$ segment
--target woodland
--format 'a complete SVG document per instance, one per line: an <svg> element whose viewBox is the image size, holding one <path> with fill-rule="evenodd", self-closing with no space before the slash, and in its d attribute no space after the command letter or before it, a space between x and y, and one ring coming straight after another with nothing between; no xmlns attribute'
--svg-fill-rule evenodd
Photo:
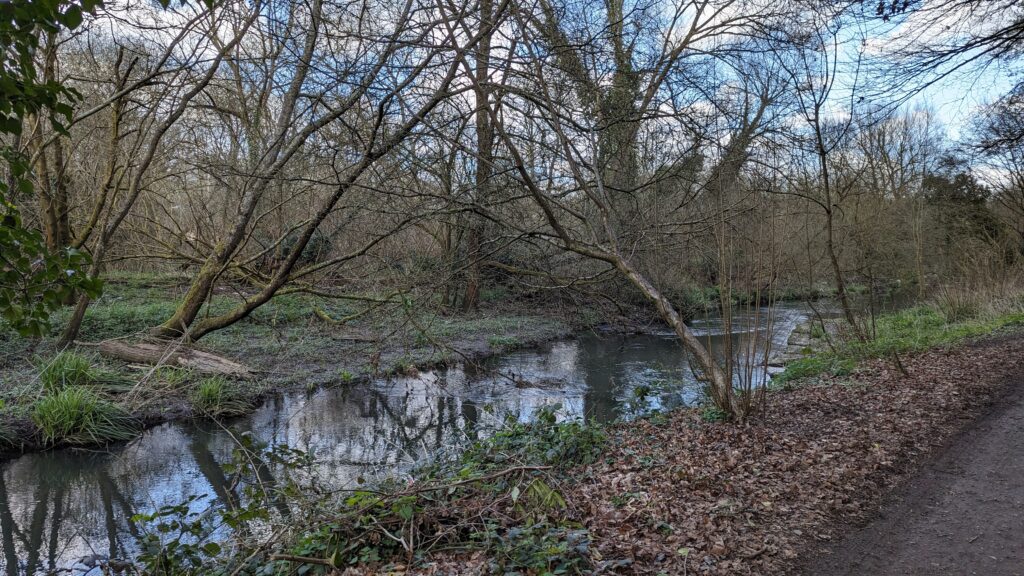
<svg viewBox="0 0 1024 576"><path fill-rule="evenodd" d="M586 334L658 333L669 338L701 394L689 407L594 423L589 402L576 420L546 409L479 437L440 443L456 455L418 456L416 469L362 488L333 489L311 472L313 454L238 433L225 478L209 481L219 503L198 514L191 502L115 516L153 529L131 532L137 544L94 560L107 573L161 574L548 573L782 574L811 546L791 533L830 534L831 518L867 515L877 497L999 389L1020 344L1011 336L1024 321L1024 84L1020 84L1024 6L1019 0L790 0L15 0L0 3L0 150L0 458L119 446L168 421L206 421L225 426L287 390L362 386L486 360ZM56 570L57 527L46 566L43 536L17 543L18 507L0 481L3 564L11 576ZM770 328L784 306L800 306L800 321L777 343ZM713 319L727 336L715 342L699 326ZM512 374L511 387L555 386ZM1010 334L979 353L970 342ZM111 525L117 498L103 492ZM798 474L807 492L790 488Z"/></svg>

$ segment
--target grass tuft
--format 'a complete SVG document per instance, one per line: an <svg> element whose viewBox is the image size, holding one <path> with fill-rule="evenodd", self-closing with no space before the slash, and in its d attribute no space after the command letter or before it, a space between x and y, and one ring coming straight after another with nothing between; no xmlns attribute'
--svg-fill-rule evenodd
<svg viewBox="0 0 1024 576"><path fill-rule="evenodd" d="M191 394L191 400L196 411L204 415L212 417L225 417L243 414L249 410L251 403L241 395L239 390L223 377L219 376L212 376L199 381Z"/></svg>
<svg viewBox="0 0 1024 576"><path fill-rule="evenodd" d="M6 405L6 402L0 399L0 451L15 446L18 441L17 435L11 424L12 418Z"/></svg>
<svg viewBox="0 0 1024 576"><path fill-rule="evenodd" d="M135 436L138 430L138 424L129 414L119 407L101 398L89 389L81 386L70 386L43 397L32 406L31 419L39 429L44 442L48 444L65 443L73 445L88 445L127 440Z"/></svg>
<svg viewBox="0 0 1024 576"><path fill-rule="evenodd" d="M53 394L70 387L93 387L108 393L124 392L130 389L132 384L130 380L116 372L96 366L90 357L71 351L62 351L42 365L39 377L44 390L48 394Z"/></svg>

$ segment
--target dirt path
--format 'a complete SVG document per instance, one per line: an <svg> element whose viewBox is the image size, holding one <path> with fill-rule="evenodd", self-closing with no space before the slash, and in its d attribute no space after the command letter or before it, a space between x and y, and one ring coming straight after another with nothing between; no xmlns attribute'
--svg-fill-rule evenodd
<svg viewBox="0 0 1024 576"><path fill-rule="evenodd" d="M864 527L849 534L809 563L803 573L808 576L870 575L874 576L941 575L1024 576L1024 375L1018 375L1009 383L1005 400L953 441L943 453L907 482L883 507L879 518Z"/></svg>

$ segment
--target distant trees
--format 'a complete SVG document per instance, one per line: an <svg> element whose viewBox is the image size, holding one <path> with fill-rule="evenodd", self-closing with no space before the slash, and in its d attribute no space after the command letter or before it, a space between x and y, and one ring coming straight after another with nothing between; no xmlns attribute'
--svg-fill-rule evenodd
<svg viewBox="0 0 1024 576"><path fill-rule="evenodd" d="M986 180L994 189L993 199L1007 226L1017 236L1015 241L1018 251L1024 251L1024 90L1019 85L1010 93L990 105L977 116L973 128L974 148L986 168L991 172L992 176Z"/></svg>

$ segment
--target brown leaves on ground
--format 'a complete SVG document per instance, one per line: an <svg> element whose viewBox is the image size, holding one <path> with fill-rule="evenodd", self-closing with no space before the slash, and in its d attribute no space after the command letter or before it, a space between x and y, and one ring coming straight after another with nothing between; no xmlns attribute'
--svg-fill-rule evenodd
<svg viewBox="0 0 1024 576"><path fill-rule="evenodd" d="M792 569L798 553L813 548L816 540L829 540L841 524L865 518L880 502L881 497L935 447L945 442L999 392L1008 375L1024 369L1024 338L1017 336L974 346L964 346L948 351L934 351L903 359L910 376L904 377L886 361L868 363L855 375L768 395L767 412L746 425L704 423L694 411L677 411L661 422L641 421L619 426L605 458L573 475L581 480L565 495L591 533L594 565L598 572L649 574L780 574Z"/></svg>

